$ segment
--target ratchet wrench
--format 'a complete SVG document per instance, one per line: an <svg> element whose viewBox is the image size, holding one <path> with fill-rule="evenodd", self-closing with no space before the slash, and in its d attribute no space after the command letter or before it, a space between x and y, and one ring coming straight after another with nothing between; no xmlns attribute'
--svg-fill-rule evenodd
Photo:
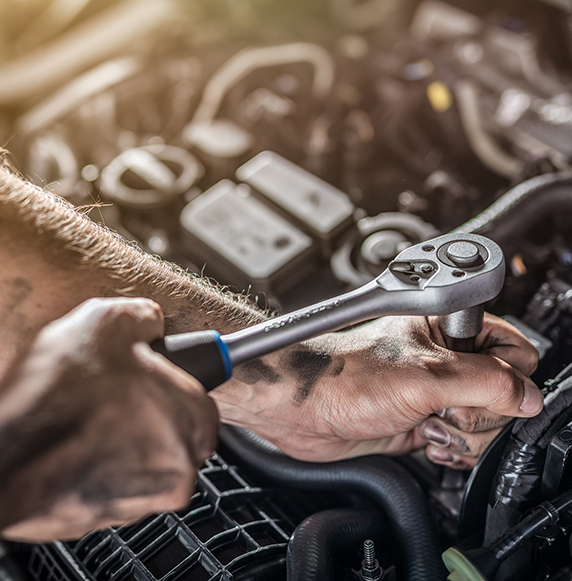
<svg viewBox="0 0 572 581"><path fill-rule="evenodd" d="M502 251L497 244L483 236L465 233L455 233L441 236L410 247L401 252L382 274L362 287L341 295L226 335L221 335L213 330L170 335L152 343L152 347L199 380L208 392L232 377L232 369L237 365L327 332L335 331L369 320L388 315L439 315L439 325L449 348L461 351L470 351L483 323L484 303L496 297L504 285L505 265Z"/></svg>

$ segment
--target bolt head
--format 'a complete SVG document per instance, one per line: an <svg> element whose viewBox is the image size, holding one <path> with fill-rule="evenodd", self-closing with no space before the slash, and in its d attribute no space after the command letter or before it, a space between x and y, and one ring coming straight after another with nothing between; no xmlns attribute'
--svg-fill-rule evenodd
<svg viewBox="0 0 572 581"><path fill-rule="evenodd" d="M470 267L478 264L481 261L479 249L474 243L466 241L453 242L447 249L446 252L447 257L456 265L460 267Z"/></svg>

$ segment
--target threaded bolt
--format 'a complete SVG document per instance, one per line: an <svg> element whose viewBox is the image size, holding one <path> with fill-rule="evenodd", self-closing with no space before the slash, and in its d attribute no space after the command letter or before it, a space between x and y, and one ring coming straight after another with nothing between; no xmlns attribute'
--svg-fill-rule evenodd
<svg viewBox="0 0 572 581"><path fill-rule="evenodd" d="M371 569L375 568L375 548L374 543L371 539L364 540L363 550L364 548L364 561L366 568Z"/></svg>
<svg viewBox="0 0 572 581"><path fill-rule="evenodd" d="M378 581L381 579L383 572L375 556L375 548L374 543L370 538L364 541L363 549L364 551L364 559L362 563L362 579L369 581Z"/></svg>

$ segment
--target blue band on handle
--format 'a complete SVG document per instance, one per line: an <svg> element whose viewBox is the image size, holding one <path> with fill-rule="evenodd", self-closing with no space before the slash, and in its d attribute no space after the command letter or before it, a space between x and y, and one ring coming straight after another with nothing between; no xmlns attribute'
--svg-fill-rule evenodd
<svg viewBox="0 0 572 581"><path fill-rule="evenodd" d="M221 337L221 335L217 331L211 330L210 332L215 340L217 345L224 365L225 371L225 381L230 379L232 375L233 366L230 357L228 346L224 342Z"/></svg>

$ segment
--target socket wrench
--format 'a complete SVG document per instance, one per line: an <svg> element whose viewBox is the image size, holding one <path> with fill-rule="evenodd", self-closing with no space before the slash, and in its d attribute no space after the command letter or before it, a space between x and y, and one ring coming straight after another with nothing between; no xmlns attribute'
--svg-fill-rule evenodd
<svg viewBox="0 0 572 581"><path fill-rule="evenodd" d="M466 351L472 349L474 337L482 330L484 303L498 296L504 283L505 263L502 251L496 243L480 235L459 233L441 236L404 249L382 274L362 287L344 294L226 335L221 335L215 331L205 331L166 336L164 340L153 342L152 347L198 379L210 391L231 377L234 366L310 338L383 316L392 315L410 315L439 316L439 325L449 348Z"/></svg>

